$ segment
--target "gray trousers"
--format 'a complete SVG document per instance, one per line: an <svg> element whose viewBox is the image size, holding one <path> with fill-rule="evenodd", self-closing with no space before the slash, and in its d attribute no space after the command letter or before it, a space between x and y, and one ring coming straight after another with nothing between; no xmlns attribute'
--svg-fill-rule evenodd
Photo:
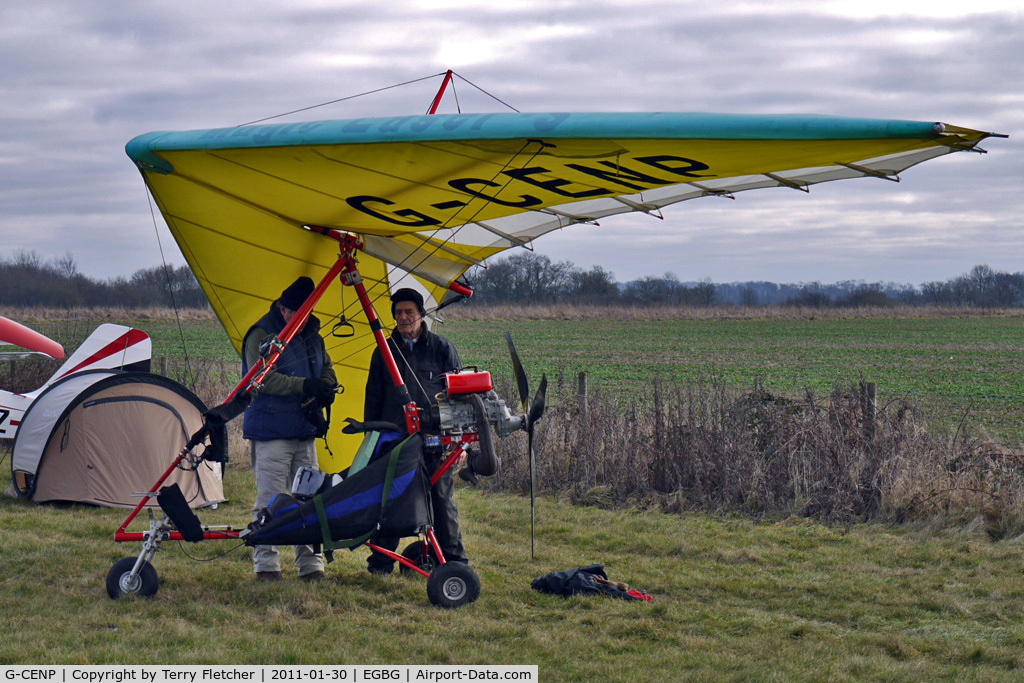
<svg viewBox="0 0 1024 683"><path fill-rule="evenodd" d="M257 496L253 509L254 521L259 510L267 506L276 493L288 493L297 470L303 466L317 468L315 439L291 440L250 441L251 462L257 489ZM312 546L298 544L295 548L295 563L300 577L324 569L324 559L322 555L314 553ZM281 571L280 555L277 546L262 545L253 547L254 572Z"/></svg>

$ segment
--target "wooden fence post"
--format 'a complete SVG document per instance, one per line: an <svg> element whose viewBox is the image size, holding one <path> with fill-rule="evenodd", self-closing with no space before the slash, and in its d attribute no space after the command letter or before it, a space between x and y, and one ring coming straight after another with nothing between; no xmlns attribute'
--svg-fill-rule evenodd
<svg viewBox="0 0 1024 683"><path fill-rule="evenodd" d="M578 403L581 414L586 414L588 409L588 391L587 374L585 371L578 374L578 391L577 393Z"/></svg>
<svg viewBox="0 0 1024 683"><path fill-rule="evenodd" d="M861 392L861 403L863 419L864 433L865 438L870 441L874 440L876 432L876 412L877 408L876 397L876 384L872 382L861 382L860 386Z"/></svg>
<svg viewBox="0 0 1024 683"><path fill-rule="evenodd" d="M165 377L169 376L168 375L168 357L160 357L159 360L160 374Z"/></svg>

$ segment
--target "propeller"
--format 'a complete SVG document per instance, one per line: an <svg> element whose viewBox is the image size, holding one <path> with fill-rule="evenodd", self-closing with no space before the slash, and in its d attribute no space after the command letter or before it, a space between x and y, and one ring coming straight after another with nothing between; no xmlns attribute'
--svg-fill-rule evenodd
<svg viewBox="0 0 1024 683"><path fill-rule="evenodd" d="M542 418L545 408L545 401L547 385L546 373L543 375L533 402L529 405L529 383L514 345L510 331L506 337L523 409L524 419L524 428L527 432L528 436L530 483L531 535L531 559L534 559L535 537L536 481L536 472L535 453L533 445L534 426Z"/></svg>

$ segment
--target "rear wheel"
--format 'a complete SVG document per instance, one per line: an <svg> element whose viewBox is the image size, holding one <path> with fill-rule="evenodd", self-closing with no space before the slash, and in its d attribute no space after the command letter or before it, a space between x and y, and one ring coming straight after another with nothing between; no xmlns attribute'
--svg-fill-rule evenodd
<svg viewBox="0 0 1024 683"><path fill-rule="evenodd" d="M427 593L431 604L437 607L448 609L454 609L473 602L479 598L481 585L479 578L475 571L468 565L463 563L449 562L435 568L427 581Z"/></svg>
<svg viewBox="0 0 1024 683"><path fill-rule="evenodd" d="M135 557L126 557L114 564L108 573L106 581L106 586L108 594L111 599L117 599L126 595L136 595L140 597L150 597L156 594L158 587L158 576L154 567L147 561L143 563L138 574L132 579L131 574L137 560Z"/></svg>
<svg viewBox="0 0 1024 683"><path fill-rule="evenodd" d="M402 552L402 556L408 559L428 573L432 572L437 565L437 560L432 548L425 541L419 540L408 545ZM399 567L401 575L412 575L417 573L403 563L399 563Z"/></svg>

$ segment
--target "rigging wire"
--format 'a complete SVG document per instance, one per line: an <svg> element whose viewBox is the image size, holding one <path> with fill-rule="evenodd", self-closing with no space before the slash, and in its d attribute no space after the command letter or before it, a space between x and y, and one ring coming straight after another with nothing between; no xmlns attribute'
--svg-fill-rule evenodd
<svg viewBox="0 0 1024 683"><path fill-rule="evenodd" d="M248 126L338 103L386 91L392 89L409 85L440 76L444 76L446 72L442 72L390 85L356 94L347 96L270 116L237 125L236 127ZM452 75L457 77L480 92L516 113L521 113L516 108L457 73L453 71ZM462 113L457 93L455 93L455 82L454 77L451 82L452 89L455 94L457 110Z"/></svg>
<svg viewBox="0 0 1024 683"><path fill-rule="evenodd" d="M391 284L396 284L413 275L413 271L454 239L461 230L473 222L478 215L491 203L490 197L466 220L454 229L448 227L469 204L465 205L431 233L431 238L435 238L443 230L451 230L451 234L446 238L438 238L438 243L425 253L409 268L405 267L415 255L411 252L397 264L389 264L385 280L376 281L380 285L384 285L385 290L372 299L371 303L375 304L381 300L390 289ZM538 148L522 166L528 166L544 148L546 144L539 140L529 140L491 177L492 183L503 172L510 167L517 158L524 153L531 144L538 144ZM456 72L451 73L489 97L518 113L519 111L499 98L481 88ZM351 352L341 360L345 360L362 352L374 345L369 343ZM461 108L455 88L455 78L450 82L456 99L457 110L461 113ZM499 188L495 194L500 194L512 180L511 176ZM390 277L399 270L405 273L393 283ZM349 310L343 306L343 310L334 316L332 320L341 316L347 316ZM432 310L439 310L440 305Z"/></svg>
<svg viewBox="0 0 1024 683"><path fill-rule="evenodd" d="M519 110L487 91L481 88L461 75L453 72L453 75L457 75L461 79L479 91L515 112L517 113L521 113Z"/></svg>
<svg viewBox="0 0 1024 683"><path fill-rule="evenodd" d="M410 253L397 264L390 264L386 274L388 281L378 281L379 284L386 285L391 283L391 275L400 270L406 273L395 282L395 285L407 277L413 276L413 270L423 264L429 258L435 254L446 244L454 239L458 232L472 223L479 214L492 202L488 198L465 222L454 228L446 227L450 222L456 219L465 207L454 214L441 225L432 232L431 237L438 235L441 230L451 230L451 235L443 239L438 239L439 243L426 253L420 252ZM537 140L528 140L523 145L492 177L492 181L512 165L514 161L524 153L531 144L539 144L537 148L524 163L523 167L529 165L544 148L544 142ZM364 351L374 345L375 341L353 351L340 360L346 360ZM513 181L511 177L495 192L495 197ZM408 268L404 266L418 253L422 256ZM385 296L383 292L370 301L375 304ZM437 306L433 311L439 310Z"/></svg>
<svg viewBox="0 0 1024 683"><path fill-rule="evenodd" d="M185 359L185 377L190 389L194 392L196 391L196 373L193 373L183 331L179 310L175 298L168 265L160 236L151 194L145 181L145 176L143 173L143 179L149 206L163 266L165 277L173 308Z"/></svg>
<svg viewBox="0 0 1024 683"><path fill-rule="evenodd" d="M446 238L438 238L438 244L424 254L419 260L412 264L412 268L406 268L405 264L409 262L417 252L410 253L398 263L392 265L388 272L389 277L396 270L400 269L411 275L413 270L425 263L427 259L435 255L444 245L453 240L461 230L472 224L475 220L492 202L493 197L488 197L476 211L459 225L454 228L447 227L451 222L457 219L464 209L471 204L466 204L431 233L431 238L436 237L443 230L451 230L451 235ZM538 149L531 154L522 167L529 165L544 148L544 143L538 140L528 140L523 145L502 167L492 175L491 182L497 179L532 144L539 144ZM513 181L511 176L499 188L494 194L498 195Z"/></svg>
<svg viewBox="0 0 1024 683"><path fill-rule="evenodd" d="M237 127L243 127L302 112L329 105L385 91L391 89L408 85L439 76L443 76L443 73L426 76L401 83L391 85L357 94L348 96L325 102L282 113L259 119L238 125Z"/></svg>
<svg viewBox="0 0 1024 683"><path fill-rule="evenodd" d="M340 98L279 114L255 120L247 123L241 124L236 127L242 127L251 125L309 110L386 91L392 89L412 84L441 76L445 76L447 72L442 72L415 79ZM456 76L480 92L496 101L515 112L519 113L520 111L489 92L483 89L457 72L452 71L452 76ZM452 235L448 239L440 240L440 244L436 245L424 258L416 263L413 268L417 267L426 261L426 259L433 255L448 242L452 240L463 225L454 230ZM411 254L398 265L391 267L387 274L389 280L380 282L377 284L386 284L390 283L390 275L397 269L406 270L400 265L405 263ZM324 327L328 323L347 315L349 309L343 304L341 313L336 314L326 321ZM462 113L461 107L455 85L454 77L450 82L456 102L457 112ZM437 234L459 215L459 211L445 222L445 224L439 227L433 232L432 236ZM474 218L491 202L487 201L480 210L475 213ZM383 295L382 293L371 301L374 303L378 302ZM512 157L513 161L524 150L520 150ZM512 161L510 160L498 173L506 169ZM411 274L410 270L405 272ZM494 177L498 177L496 173ZM501 189L505 189L503 185Z"/></svg>
<svg viewBox="0 0 1024 683"><path fill-rule="evenodd" d="M413 254L409 254L398 263L390 266L386 274L386 280L377 281L390 292L391 276L399 269L405 273L397 282L413 275L413 270L421 265L440 250L449 242L453 240L460 230L470 224L492 201L488 198L471 218L459 226L453 229L446 227L461 214L462 208L431 233L431 238L437 236L441 230L451 230L451 235L444 239L438 239L438 243L408 269L403 266L413 258ZM248 126L306 111L378 93L445 75L446 71L391 85L270 116L241 124L235 127ZM452 71L452 76L456 76L483 94L518 114L519 110L474 83L457 72ZM496 179L499 174L510 166L515 159L523 153L530 144L540 142L536 140L529 140L491 179ZM325 322L324 327L332 321L339 318L344 320L349 308L343 302L342 310ZM456 102L457 111L462 114L454 77L450 82ZM511 182L511 178L498 188L497 195ZM530 161L543 149L544 145L541 141L540 148L531 156ZM184 348L184 338L179 318L178 325ZM364 351L368 346L351 353L347 358ZM381 293L373 299L372 304L378 301L385 295ZM150 199L150 209L153 214L152 202ZM186 363L188 367L188 359L186 350ZM161 253L163 259L163 250L161 244ZM440 305L432 310L439 310ZM155 213L153 219L156 227ZM166 259L164 261L166 274Z"/></svg>
<svg viewBox="0 0 1024 683"><path fill-rule="evenodd" d="M460 114L462 113L461 106L458 96L456 88L454 77L451 82L452 93L455 99L457 112Z"/></svg>
<svg viewBox="0 0 1024 683"><path fill-rule="evenodd" d="M400 282L413 274L413 270L423 264L457 236L458 232L471 223L492 202L488 198L473 215L461 225L453 229L448 226L468 205L451 216L430 234L433 239L443 230L451 230L451 235L444 239L439 238L437 243L409 268L404 267L415 256L411 252L397 264L389 264L385 280L376 281L378 285L383 285L386 289L372 299L370 303L377 304L390 290L390 285ZM444 76L446 72L428 76L338 99L251 122L243 125L249 125L326 105L348 100L437 77ZM526 163L527 166L545 146L543 142L538 140L529 140L492 177L492 182L516 160L531 144L540 143L538 148ZM480 92L519 114L519 110L454 71L451 75L456 76ZM323 323L324 329L333 321L339 319L346 320L350 309L343 302L342 310ZM456 82L454 78L450 81L458 112L462 113L461 106L456 89ZM344 360L362 352L371 345L367 345L338 360ZM391 276L399 270L405 273L392 284ZM495 194L499 194L512 180L511 176L505 183L501 185ZM439 310L440 305L432 310Z"/></svg>

